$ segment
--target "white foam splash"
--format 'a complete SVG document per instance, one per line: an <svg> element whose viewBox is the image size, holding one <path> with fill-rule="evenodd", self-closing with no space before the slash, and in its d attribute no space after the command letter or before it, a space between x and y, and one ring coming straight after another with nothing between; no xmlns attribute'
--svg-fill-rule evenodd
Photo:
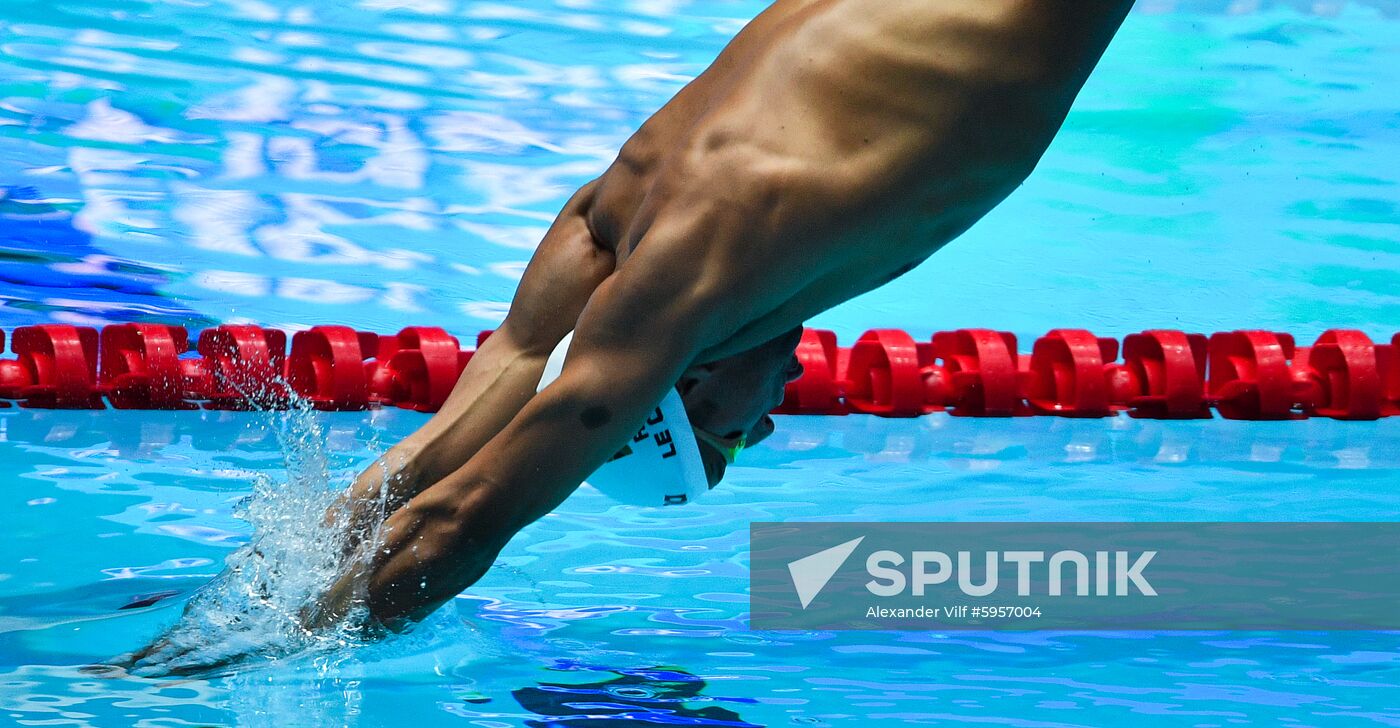
<svg viewBox="0 0 1400 728"><path fill-rule="evenodd" d="M262 473L256 476L252 492L234 513L249 523L253 532L250 541L227 558L225 571L192 596L181 619L156 641L157 647L131 669L134 675L166 675L242 666L292 657L313 657L365 644L372 636L365 628L368 613L361 605L333 628L311 631L302 626L302 617L346 568L342 554L345 534L342 518L326 519L325 515L335 504L340 488L332 486L332 475L326 455L324 432L314 410L300 402L287 411L263 413L264 426L272 429L283 452L286 477L284 483ZM378 527L364 537L372 544L378 541ZM372 547L359 553L373 553Z"/></svg>

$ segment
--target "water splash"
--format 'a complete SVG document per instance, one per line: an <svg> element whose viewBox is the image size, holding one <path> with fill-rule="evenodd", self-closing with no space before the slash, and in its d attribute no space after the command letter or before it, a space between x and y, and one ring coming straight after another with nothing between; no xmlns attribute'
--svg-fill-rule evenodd
<svg viewBox="0 0 1400 728"><path fill-rule="evenodd" d="M276 479L263 472L255 476L252 492L234 512L252 527L251 539L227 558L225 570L191 597L180 620L155 641L155 647L134 662L133 675L155 675L197 673L298 656L314 656L366 644L377 636L363 606L356 606L347 617L328 629L310 630L303 626L304 617L346 568L345 543L351 535L368 546L356 553L372 553L379 540L380 519L375 518L365 534L349 534L346 525L348 513L337 500L342 489L335 486L325 447L326 437L316 413L307 402L294 400L288 410L263 412L263 427L274 433L283 455L285 480ZM370 507L383 511L388 489L388 469L381 469L386 474Z"/></svg>

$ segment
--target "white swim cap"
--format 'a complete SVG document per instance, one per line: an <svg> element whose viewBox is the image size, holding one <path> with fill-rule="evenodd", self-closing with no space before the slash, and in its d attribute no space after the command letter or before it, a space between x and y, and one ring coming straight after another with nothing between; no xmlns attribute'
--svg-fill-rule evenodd
<svg viewBox="0 0 1400 728"><path fill-rule="evenodd" d="M652 506L682 504L693 500L709 490L708 480L698 446L680 395L673 387L640 429L619 453L595 471L585 482L612 498L623 503ZM558 345L548 359L537 389L541 391L559 376L573 335L572 330Z"/></svg>

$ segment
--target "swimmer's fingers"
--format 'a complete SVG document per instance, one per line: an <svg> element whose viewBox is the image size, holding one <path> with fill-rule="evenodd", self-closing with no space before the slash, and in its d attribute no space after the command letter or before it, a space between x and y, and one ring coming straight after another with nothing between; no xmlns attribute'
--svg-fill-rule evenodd
<svg viewBox="0 0 1400 728"><path fill-rule="evenodd" d="M166 636L154 642L149 646L135 654L134 659L128 669L133 675L144 676L157 676L170 674L167 667L206 647L202 642L186 638L177 642Z"/></svg>
<svg viewBox="0 0 1400 728"><path fill-rule="evenodd" d="M132 676L148 678L178 677L195 675L206 669L212 669L227 660L221 662L208 657L200 658L194 658L186 657L188 651L181 653L180 657L165 659L149 660L133 666L129 671Z"/></svg>
<svg viewBox="0 0 1400 728"><path fill-rule="evenodd" d="M222 644L189 644L152 655L132 668L131 675L142 677L212 677L222 673L228 668L266 650L269 644L245 635L225 635Z"/></svg>
<svg viewBox="0 0 1400 728"><path fill-rule="evenodd" d="M128 674L124 665L114 665L109 662L98 662L98 664L82 666L77 670L85 675L95 676L93 678L125 678Z"/></svg>
<svg viewBox="0 0 1400 728"><path fill-rule="evenodd" d="M136 662L138 652L134 651L119 654L106 659L100 663L88 667L96 668L105 666L108 667L128 667Z"/></svg>
<svg viewBox="0 0 1400 728"><path fill-rule="evenodd" d="M115 655L99 663L85 666L81 670L85 673L100 677L124 677L132 674L138 665L150 659L151 655L157 653L165 647L163 640L158 640L138 650Z"/></svg>
<svg viewBox="0 0 1400 728"><path fill-rule="evenodd" d="M165 677L180 674L175 671L177 666L187 661L188 650L177 650L172 655L158 654L138 662L128 669L129 674L136 677L151 678Z"/></svg>
<svg viewBox="0 0 1400 728"><path fill-rule="evenodd" d="M266 647L245 630L235 629L219 631L217 635L180 633L178 626L138 654L128 669L132 675L143 677L158 677L172 675L189 675L229 663L239 658L253 654Z"/></svg>
<svg viewBox="0 0 1400 728"><path fill-rule="evenodd" d="M156 651L160 650L167 644L167 640L162 637L154 640L149 644L137 650L117 655L103 662L108 665L129 669Z"/></svg>
<svg viewBox="0 0 1400 728"><path fill-rule="evenodd" d="M147 676L164 674L163 667L171 661L189 652L189 647L173 647L168 644L164 644L157 648L150 650L145 654L137 658L128 669L134 675Z"/></svg>

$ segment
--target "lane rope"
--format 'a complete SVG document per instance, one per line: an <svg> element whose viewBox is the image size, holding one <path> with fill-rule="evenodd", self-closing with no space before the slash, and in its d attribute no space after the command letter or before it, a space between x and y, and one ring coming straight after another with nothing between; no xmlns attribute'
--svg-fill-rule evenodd
<svg viewBox="0 0 1400 728"><path fill-rule="evenodd" d="M796 352L805 372L787 386L785 400L775 414L802 415L869 414L900 419L944 411L953 416L990 417L1048 416L1094 418L1125 414L1137 418L1275 420L1321 417L1348 420L1374 420L1400 414L1400 332L1380 345L1358 329L1328 329L1311 346L1299 347L1288 333L1243 329L1206 335L1172 330L1151 330L1129 335L1120 342L1080 329L1056 329L1035 340L1029 353L1020 351L1015 335L986 329L944 330L923 341L895 328L866 330L849 348L840 346L833 331L806 328ZM191 334L181 326L128 322L98 328L58 324L27 326L0 335L0 353L7 342L14 357L0 357L0 405L55 409L180 409L241 410L290 407L299 400L321 410L359 410L389 406L429 413L440 408L475 351L440 327L413 326L389 336L331 324L293 333L251 325L226 324ZM481 331L474 342L479 346L492 332Z"/></svg>

